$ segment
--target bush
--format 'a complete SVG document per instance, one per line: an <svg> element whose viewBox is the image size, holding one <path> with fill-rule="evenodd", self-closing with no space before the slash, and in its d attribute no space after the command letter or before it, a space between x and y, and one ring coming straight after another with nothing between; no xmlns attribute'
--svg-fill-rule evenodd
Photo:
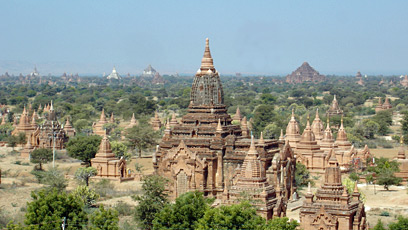
<svg viewBox="0 0 408 230"><path fill-rule="evenodd" d="M129 216L133 215L133 207L127 203L126 203L122 201L118 201L114 206L114 207L119 214L119 216Z"/></svg>
<svg viewBox="0 0 408 230"><path fill-rule="evenodd" d="M390 216L390 213L388 211L385 211L381 212L380 216L388 216L386 217Z"/></svg>
<svg viewBox="0 0 408 230"><path fill-rule="evenodd" d="M102 197L107 197L108 195L112 196L110 195L114 194L114 186L111 182L111 181L107 179L103 179L94 184L94 188L97 193Z"/></svg>
<svg viewBox="0 0 408 230"><path fill-rule="evenodd" d="M96 200L99 199L99 194L98 194L87 186L79 186L73 191L73 195L75 195L78 199L82 200L86 207L90 207L95 204Z"/></svg>

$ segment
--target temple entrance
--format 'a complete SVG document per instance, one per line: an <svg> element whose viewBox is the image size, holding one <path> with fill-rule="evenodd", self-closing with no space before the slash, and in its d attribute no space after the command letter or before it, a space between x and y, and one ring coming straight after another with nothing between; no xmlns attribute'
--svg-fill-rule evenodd
<svg viewBox="0 0 408 230"><path fill-rule="evenodd" d="M177 180L176 184L177 184L176 192L177 192L176 196L178 197L182 194L187 192L188 190L188 182L186 173L182 170L177 174Z"/></svg>

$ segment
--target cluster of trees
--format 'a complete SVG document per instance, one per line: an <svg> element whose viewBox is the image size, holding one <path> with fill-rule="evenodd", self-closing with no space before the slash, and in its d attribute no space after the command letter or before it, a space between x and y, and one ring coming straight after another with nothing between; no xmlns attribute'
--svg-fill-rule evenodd
<svg viewBox="0 0 408 230"><path fill-rule="evenodd" d="M135 219L139 224L142 229L271 229L294 230L299 224L295 221L289 221L288 218L277 218L267 221L255 213L256 209L252 207L249 201L244 201L238 204L227 206L222 206L215 208L211 206L215 199L205 198L201 192L196 191L183 194L176 199L175 203L170 203L165 192L165 186L167 180L156 175L145 177L142 185L143 194L138 196L132 197L140 203L136 208L135 213Z"/></svg>
<svg viewBox="0 0 408 230"><path fill-rule="evenodd" d="M393 174L400 171L398 162L394 160L390 160L386 158L382 157L380 158L375 158L375 164L373 165L368 164L367 170L368 172L373 174L373 176L369 176L369 180L373 180L375 175L376 181L379 185L383 185L386 190L389 190L389 186L392 185L398 185L402 182L402 178L397 177Z"/></svg>
<svg viewBox="0 0 408 230"><path fill-rule="evenodd" d="M380 219L379 219L377 223L374 227L373 230L387 230L385 229L392 230L403 230L408 229L408 218L401 216L399 216L398 219L398 221L391 223L388 226L388 228L386 228Z"/></svg>

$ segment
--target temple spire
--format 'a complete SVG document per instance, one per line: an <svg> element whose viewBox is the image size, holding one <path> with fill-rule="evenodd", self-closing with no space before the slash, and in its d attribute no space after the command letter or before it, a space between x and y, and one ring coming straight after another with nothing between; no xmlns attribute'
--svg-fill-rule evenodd
<svg viewBox="0 0 408 230"><path fill-rule="evenodd" d="M205 51L202 60L200 70L201 68L201 72L205 71L206 73L209 70L213 70L214 68L213 64L213 60L211 54L209 46L209 40L207 37L206 40Z"/></svg>
<svg viewBox="0 0 408 230"><path fill-rule="evenodd" d="M263 136L263 132L261 132L259 142L259 144L263 144L261 145L265 144L265 142Z"/></svg>
<svg viewBox="0 0 408 230"><path fill-rule="evenodd" d="M222 132L223 130L221 124L220 119L218 119L218 124L216 130L216 132Z"/></svg>
<svg viewBox="0 0 408 230"><path fill-rule="evenodd" d="M53 101L51 99L50 111L53 111L54 110L53 105Z"/></svg>
<svg viewBox="0 0 408 230"><path fill-rule="evenodd" d="M106 117L105 114L104 109L103 107L102 112L100 117L100 121L106 121Z"/></svg>

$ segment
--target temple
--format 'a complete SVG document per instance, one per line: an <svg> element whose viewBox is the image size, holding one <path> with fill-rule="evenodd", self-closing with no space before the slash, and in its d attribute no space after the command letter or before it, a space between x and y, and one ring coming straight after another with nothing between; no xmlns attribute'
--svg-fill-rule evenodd
<svg viewBox="0 0 408 230"><path fill-rule="evenodd" d="M407 88L408 86L408 75L405 75L403 80L400 81L400 83L403 87Z"/></svg>
<svg viewBox="0 0 408 230"><path fill-rule="evenodd" d="M285 137L282 131L280 139L287 141L295 153L297 161L305 165L312 174L323 174L328 164L328 161L332 155L336 157L342 171L345 172L349 171L352 166L357 170L361 170L366 168L366 160L372 156L367 145L364 148L359 150L354 148L348 139L343 123L343 118L341 118L341 124L338 130L336 139L334 139L329 120L329 115L327 118L326 129L323 130L324 125L319 116L318 110L316 111L316 115L312 125L310 125L309 116L306 127L301 136L299 133L299 125L296 120L294 115L294 111L292 109L292 116L287 126Z"/></svg>
<svg viewBox="0 0 408 230"><path fill-rule="evenodd" d="M403 138L403 136L401 136L400 141L400 149L397 156L396 160L399 164L399 172L396 172L394 176L402 178L403 182L406 183L408 182L408 160L405 153L405 148Z"/></svg>
<svg viewBox="0 0 408 230"><path fill-rule="evenodd" d="M224 94L218 72L214 67L209 45L209 40L207 39L203 58L200 67L195 76L192 87L190 103L188 107L188 113L182 117L181 121L172 127L168 119L163 138L153 156L153 165L156 173L169 179L168 190L170 197L174 199L183 193L196 190L203 192L205 196L214 197L222 203L233 203L237 197L237 192L247 187L257 187L261 189L251 190L250 194L251 198L262 200L258 210L267 218L285 215L287 201L291 198L296 189L294 176L296 163L293 152L288 143L276 140L267 140L262 137L258 140L251 138L245 116L242 123L244 127L232 124L232 119L227 112L227 108L224 104ZM255 160L255 150L258 154ZM253 170L254 174L246 172ZM267 208L262 212L266 204Z"/></svg>
<svg viewBox="0 0 408 230"><path fill-rule="evenodd" d="M93 133L97 135L104 136L105 134L105 132L104 125L109 123L106 118L106 116L104 110L103 108L101 114L99 121L95 123L95 121L92 126L93 130Z"/></svg>
<svg viewBox="0 0 408 230"><path fill-rule="evenodd" d="M153 130L157 131L160 130L161 126L161 122L158 114L156 110L154 118L152 122L152 124Z"/></svg>
<svg viewBox="0 0 408 230"><path fill-rule="evenodd" d="M330 107L327 111L326 113L330 116L339 115L343 115L343 110L340 109L338 102L336 98L336 96L335 94L332 102L332 103Z"/></svg>
<svg viewBox="0 0 408 230"><path fill-rule="evenodd" d="M122 158L120 159L116 158L114 153L112 152L111 147L109 140L105 134L101 141L98 153L91 160L91 166L97 169L97 175L94 177L96 178L119 179L120 181L124 180L133 179L132 175L127 172L126 164L126 160Z"/></svg>
<svg viewBox="0 0 408 230"><path fill-rule="evenodd" d="M154 77L157 72L153 67L149 64L147 68L145 69L144 70L142 76L145 77Z"/></svg>
<svg viewBox="0 0 408 230"><path fill-rule="evenodd" d="M324 81L326 77L318 72L309 65L309 63L305 62L303 64L289 75L286 76L286 82L292 84L294 84L306 82L320 82Z"/></svg>
<svg viewBox="0 0 408 230"><path fill-rule="evenodd" d="M392 108L392 106L389 101L388 96L385 97L385 102L383 103L382 104L381 97L380 98L379 96L378 103L375 108L375 111L376 113L380 111L388 110Z"/></svg>
<svg viewBox="0 0 408 230"><path fill-rule="evenodd" d="M336 158L333 154L328 161L328 165L325 170L324 178L324 182L320 189L319 188L314 196L310 189L310 184L305 198L306 198L300 210L300 228L306 230L324 229L327 230L341 230L345 229L356 230L363 230L368 229L368 225L366 221L366 215L364 205L360 198L360 194L357 188L357 182L352 194L348 194L347 189L342 185L340 168Z"/></svg>
<svg viewBox="0 0 408 230"><path fill-rule="evenodd" d="M37 111L33 111L31 117L29 113L30 109L27 110L24 106L23 112L20 117L19 123L15 125L15 129L12 133L12 135L19 135L19 133L24 133L26 137L27 143L23 148L21 153L21 157L25 158L29 157L30 152L35 148L52 148L61 149L65 148L65 143L68 142L69 136L63 126L58 120L52 102L51 103L48 108L47 115L43 123L37 126L37 122L38 116L36 112ZM71 136L75 136L75 129L71 126L70 128L68 127Z"/></svg>
<svg viewBox="0 0 408 230"><path fill-rule="evenodd" d="M113 67L112 73L109 75L107 77L108 80L120 80L121 78L121 77L117 72L115 67Z"/></svg>

